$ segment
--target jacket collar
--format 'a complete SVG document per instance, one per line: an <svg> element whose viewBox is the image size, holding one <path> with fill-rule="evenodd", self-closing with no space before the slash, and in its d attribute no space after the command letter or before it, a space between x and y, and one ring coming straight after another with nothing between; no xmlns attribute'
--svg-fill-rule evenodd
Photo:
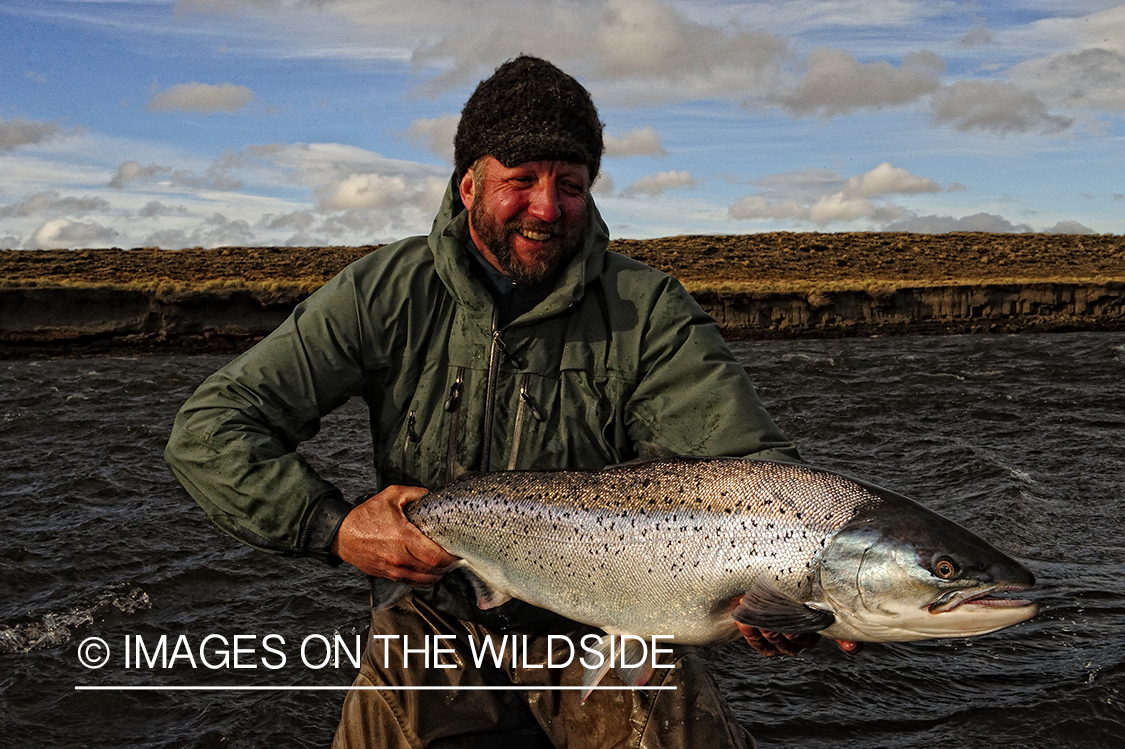
<svg viewBox="0 0 1125 749"><path fill-rule="evenodd" d="M493 303L490 294L475 277L471 270L465 244L468 239L468 213L459 197L458 180L455 174L448 184L441 208L435 220L428 240L434 259L436 272L457 302L478 311L491 313ZM588 285L598 278L604 267L609 237L608 229L590 195L587 199L588 226L586 244L570 261L560 276L554 290L532 311L520 319L528 321L557 314L572 306L582 299Z"/></svg>

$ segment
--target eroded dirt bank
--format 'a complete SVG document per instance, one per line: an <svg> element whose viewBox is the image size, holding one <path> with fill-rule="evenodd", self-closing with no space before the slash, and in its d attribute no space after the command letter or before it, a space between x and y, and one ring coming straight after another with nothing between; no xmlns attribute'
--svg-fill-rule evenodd
<svg viewBox="0 0 1125 749"><path fill-rule="evenodd" d="M611 247L678 276L731 338L759 338L928 333L1125 329L1125 236L973 234L923 235L875 233L837 234L768 233L755 235L674 237L656 240L618 240ZM300 300L349 263L377 247L335 248L240 248L177 250L0 251L0 356L83 354L124 347L136 350L241 350L272 330Z"/></svg>

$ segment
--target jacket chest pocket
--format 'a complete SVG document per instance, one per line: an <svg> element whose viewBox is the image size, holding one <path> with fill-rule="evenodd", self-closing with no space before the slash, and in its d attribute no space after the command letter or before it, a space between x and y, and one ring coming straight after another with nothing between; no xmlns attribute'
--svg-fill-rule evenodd
<svg viewBox="0 0 1125 749"><path fill-rule="evenodd" d="M419 383L414 392L404 417L400 415L393 442L389 442L385 458L386 466L383 484L398 483L423 486L432 489L438 488L464 472L457 460L457 447L465 424L466 399L465 395L466 367L450 367L439 371L445 376L431 378Z"/></svg>
<svg viewBox="0 0 1125 749"><path fill-rule="evenodd" d="M620 400L615 400L614 383L606 378L596 377L587 372L562 371L561 376L550 377L531 372L516 373L513 384L514 392L506 399L508 415L497 414L497 421L504 423L503 431L509 442L502 467L508 470L581 468L598 468L628 459L629 449L618 417Z"/></svg>

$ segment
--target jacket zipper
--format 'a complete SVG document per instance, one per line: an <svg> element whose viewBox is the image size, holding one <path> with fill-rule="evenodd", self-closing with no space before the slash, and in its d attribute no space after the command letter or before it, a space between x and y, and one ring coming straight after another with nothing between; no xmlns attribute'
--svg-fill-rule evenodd
<svg viewBox="0 0 1125 749"><path fill-rule="evenodd" d="M412 409L409 413L407 422L406 435L403 442L402 462L401 463L404 474L407 468L407 459L411 442L417 443L421 440L415 430L416 418L417 409Z"/></svg>
<svg viewBox="0 0 1125 749"><path fill-rule="evenodd" d="M528 384L531 374L530 372L525 372L522 377L515 426L507 470L515 470L519 451L522 440L522 433L527 410L530 410L536 421L543 422L545 418L528 391Z"/></svg>
<svg viewBox="0 0 1125 749"><path fill-rule="evenodd" d="M492 340L490 354L486 395L485 406L481 466L481 473L487 473L490 469L490 461L493 424L493 413L495 405L495 392L497 387L500 361L504 346L498 326L498 310L494 308L492 324Z"/></svg>
<svg viewBox="0 0 1125 749"><path fill-rule="evenodd" d="M490 355L485 405L483 439L481 465L480 472L485 473L490 471L493 422L500 361L506 347L501 337L501 330L499 326L499 310L494 306L492 322L492 341ZM562 314L568 311L576 305L571 301L565 308L556 314ZM535 406L531 404L538 418L542 421L542 415ZM525 400L521 397L520 404L521 409ZM517 425L523 420L517 419Z"/></svg>
<svg viewBox="0 0 1125 749"><path fill-rule="evenodd" d="M457 478L457 468L456 453L460 414L460 406L465 368L463 366L458 368L456 377L444 405L444 410L451 414L446 459L446 484Z"/></svg>

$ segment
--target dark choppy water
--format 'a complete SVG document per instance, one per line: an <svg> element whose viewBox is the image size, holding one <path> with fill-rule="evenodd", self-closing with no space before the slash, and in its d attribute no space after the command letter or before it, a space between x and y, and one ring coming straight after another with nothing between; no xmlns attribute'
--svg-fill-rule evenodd
<svg viewBox="0 0 1125 749"><path fill-rule="evenodd" d="M1040 617L1016 628L971 640L871 646L854 658L825 645L797 659L765 661L736 643L710 651L717 678L764 747L1125 747L1125 356L1125 333L742 343L736 346L771 410L812 463L872 480L911 495L979 532L1025 561L1039 578ZM200 380L223 362L222 356L0 362L0 706L0 746L328 746L338 714L341 692L75 692L74 685L347 685L354 671L349 663L312 670L299 661L299 643L309 635L354 637L365 625L366 587L356 572L258 554L222 536L170 478L160 456L173 413ZM351 405L325 422L326 430L303 450L352 496L372 484L362 410ZM254 652L240 661L257 669L191 667L183 653L171 668L124 668L124 637L155 644L162 633L198 649L206 636L256 635ZM101 636L113 650L108 666L90 671L79 664L79 642ZM288 664L277 670L260 640L269 633L284 637ZM217 663L221 640L211 639L208 658Z"/></svg>

